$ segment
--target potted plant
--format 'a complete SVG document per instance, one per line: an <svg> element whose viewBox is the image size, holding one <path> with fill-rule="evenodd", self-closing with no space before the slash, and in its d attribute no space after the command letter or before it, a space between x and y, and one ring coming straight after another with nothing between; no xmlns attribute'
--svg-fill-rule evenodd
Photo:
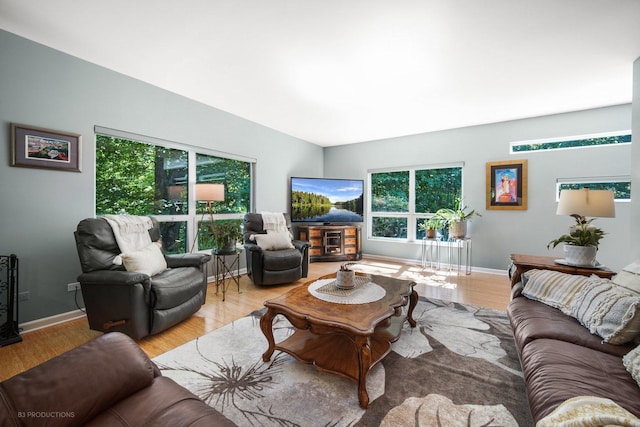
<svg viewBox="0 0 640 427"><path fill-rule="evenodd" d="M215 254L231 254L235 252L236 244L242 237L242 233L240 225L237 221L218 221L210 225L208 234L212 240L212 247Z"/></svg>
<svg viewBox="0 0 640 427"><path fill-rule="evenodd" d="M455 238L462 238L466 237L467 231L467 221L474 217L480 217L481 215L474 210L468 211L468 207L464 205L461 198L456 198L456 200L453 208L441 208L436 212L436 216L440 218L449 229L449 236Z"/></svg>
<svg viewBox="0 0 640 427"><path fill-rule="evenodd" d="M554 248L561 243L565 243L564 250L566 263L579 266L595 266L595 259L599 243L606 233L603 230L592 225L593 218L588 220L583 216L576 214L570 215L576 220L576 224L571 227L568 234L565 234L549 242L547 246L548 249Z"/></svg>
<svg viewBox="0 0 640 427"><path fill-rule="evenodd" d="M343 289L352 289L355 285L355 271L350 269L349 266L357 264L354 262L348 262L341 265L336 275L336 287Z"/></svg>
<svg viewBox="0 0 640 427"><path fill-rule="evenodd" d="M445 225L445 221L440 217L435 215L420 224L419 229L425 231L426 238L432 239L436 237L437 231L442 229Z"/></svg>

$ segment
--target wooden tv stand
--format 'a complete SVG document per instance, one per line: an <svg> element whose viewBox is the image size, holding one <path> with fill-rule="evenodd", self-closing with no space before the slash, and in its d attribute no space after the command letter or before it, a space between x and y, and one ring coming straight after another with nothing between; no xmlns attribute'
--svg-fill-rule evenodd
<svg viewBox="0 0 640 427"><path fill-rule="evenodd" d="M361 240L361 227L358 225L299 225L297 228L297 239L310 242L309 257L309 262L322 261L353 261L362 259Z"/></svg>

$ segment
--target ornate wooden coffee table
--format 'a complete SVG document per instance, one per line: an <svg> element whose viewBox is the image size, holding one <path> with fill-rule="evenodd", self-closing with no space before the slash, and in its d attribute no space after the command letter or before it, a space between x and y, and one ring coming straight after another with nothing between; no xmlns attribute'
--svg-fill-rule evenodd
<svg viewBox="0 0 640 427"><path fill-rule="evenodd" d="M317 369L339 375L357 383L360 407L367 409L369 398L366 388L366 379L368 372L390 352L391 344L399 338L405 319L414 328L416 324L412 314L419 297L413 289L415 282L380 276L371 276L371 281L386 290L384 297L374 302L362 304L342 304L324 301L312 295L307 288L313 281L295 288L279 297L265 302L267 310L260 320L260 327L268 342L268 349L263 355L263 360L268 362L275 350L283 351L293 356L300 362L314 365ZM292 335L279 343L275 344L272 327L273 319L279 314L285 316L296 329ZM409 304L406 315L403 314L403 307ZM336 277L334 274L322 277L322 279Z"/></svg>

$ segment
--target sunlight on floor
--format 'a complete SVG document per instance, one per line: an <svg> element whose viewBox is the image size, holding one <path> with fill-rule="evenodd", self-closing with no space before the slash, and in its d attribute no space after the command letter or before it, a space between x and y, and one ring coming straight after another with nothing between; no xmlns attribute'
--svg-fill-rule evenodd
<svg viewBox="0 0 640 427"><path fill-rule="evenodd" d="M449 281L449 277L457 275L453 270L452 272L441 270L435 271L418 266L404 265L393 265L378 261L372 261L366 260L358 263L351 268L357 271L370 274L393 274L394 277L406 280L411 280L429 286L438 287L446 289L456 289L458 284Z"/></svg>
<svg viewBox="0 0 640 427"><path fill-rule="evenodd" d="M354 265L352 268L357 271L361 271L366 272L372 274L381 274L385 273L390 274L394 274L403 269L404 267L400 265L395 265L382 262L371 261L367 260L368 261L361 261Z"/></svg>

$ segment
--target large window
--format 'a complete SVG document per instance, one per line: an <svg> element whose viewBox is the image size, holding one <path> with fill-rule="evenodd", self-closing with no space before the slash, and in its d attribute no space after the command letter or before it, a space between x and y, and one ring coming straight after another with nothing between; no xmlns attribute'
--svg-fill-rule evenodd
<svg viewBox="0 0 640 427"><path fill-rule="evenodd" d="M191 183L219 183L225 186L225 201L211 202L211 209L216 221L232 221L241 222L243 214L251 210L251 184L252 161L226 158L193 150L137 141L127 138L98 134L96 138L96 215L111 214L152 215L158 219L163 239L163 244L168 253L183 253L195 250L211 249L212 244L205 231L211 222L207 203L196 201L191 190ZM197 242L194 233L199 229Z"/></svg>
<svg viewBox="0 0 640 427"><path fill-rule="evenodd" d="M412 241L424 237L424 231L419 230L420 224L433 215L440 208L453 207L457 198L462 197L462 166L440 166L409 168L401 170L377 171L369 172L370 204L370 236L374 238L386 238Z"/></svg>
<svg viewBox="0 0 640 427"><path fill-rule="evenodd" d="M531 152L565 149L580 148L609 145L630 144L632 139L631 131L618 132L590 135L568 137L527 141L512 142L510 145L512 154L516 153Z"/></svg>

